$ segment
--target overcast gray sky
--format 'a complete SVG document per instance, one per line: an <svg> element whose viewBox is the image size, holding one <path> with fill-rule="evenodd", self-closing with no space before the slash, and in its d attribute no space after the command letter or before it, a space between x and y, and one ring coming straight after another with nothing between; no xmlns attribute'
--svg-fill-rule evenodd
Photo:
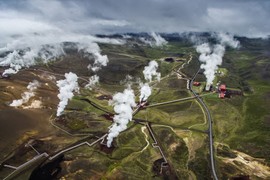
<svg viewBox="0 0 270 180"><path fill-rule="evenodd" d="M0 0L0 37L14 35L33 33L40 33L50 31L68 32L75 33L88 33L92 34L101 33L130 32L174 32L197 31L219 31L228 32L239 35L243 35L253 37L260 37L270 35L270 0L173 0L72 0Z"/></svg>

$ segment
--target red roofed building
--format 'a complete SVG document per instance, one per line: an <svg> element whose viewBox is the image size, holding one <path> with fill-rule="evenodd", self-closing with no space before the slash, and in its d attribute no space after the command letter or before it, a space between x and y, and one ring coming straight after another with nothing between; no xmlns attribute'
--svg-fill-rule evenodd
<svg viewBox="0 0 270 180"><path fill-rule="evenodd" d="M199 82L193 82L193 85L196 86L200 86L202 84Z"/></svg>
<svg viewBox="0 0 270 180"><path fill-rule="evenodd" d="M219 87L219 98L223 98L222 99L225 97L226 91L226 85L225 84L221 84Z"/></svg>
<svg viewBox="0 0 270 180"><path fill-rule="evenodd" d="M221 92L219 94L219 98L224 99L225 95L225 93Z"/></svg>
<svg viewBox="0 0 270 180"><path fill-rule="evenodd" d="M221 84L219 88L221 92L222 91L226 91L226 85L225 84Z"/></svg>

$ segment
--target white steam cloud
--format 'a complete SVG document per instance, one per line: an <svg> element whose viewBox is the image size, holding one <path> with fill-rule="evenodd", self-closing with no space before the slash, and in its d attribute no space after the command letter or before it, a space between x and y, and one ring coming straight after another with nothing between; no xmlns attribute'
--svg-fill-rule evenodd
<svg viewBox="0 0 270 180"><path fill-rule="evenodd" d="M114 122L111 127L110 127L108 136L107 137L107 147L111 147L112 142L114 138L118 136L120 132L125 131L123 130L127 129L127 125L132 119L133 110L132 108L136 106L135 99L134 91L132 90L130 86L128 88L123 91L123 93L116 93L111 101L109 101L110 105L112 105L114 106L114 110L116 114L113 119L115 121Z"/></svg>
<svg viewBox="0 0 270 180"><path fill-rule="evenodd" d="M225 50L224 46L220 45L216 45L212 48L210 47L208 43L205 43L200 45L196 48L197 52L201 54L199 58L199 60L203 63L201 66L202 69L204 69L204 73L207 79L206 91L207 90L209 90L211 84L212 84L215 77L215 72L218 68L219 67L217 66L222 64L222 58L224 54Z"/></svg>
<svg viewBox="0 0 270 180"><path fill-rule="evenodd" d="M140 38L141 41L146 44L151 45L149 46L154 47L157 46L155 47L165 46L168 42L158 34L154 32L152 32L149 34L151 37L151 39L147 39L143 37Z"/></svg>
<svg viewBox="0 0 270 180"><path fill-rule="evenodd" d="M102 66L107 66L108 60L109 62L107 55L103 55L100 53L101 51L98 45L99 44L93 43L89 44L79 44L78 46L78 50L83 52L87 55L91 56L91 55L93 56L95 60L93 65L89 64L88 67L88 69L92 69L92 71L96 72L101 69Z"/></svg>
<svg viewBox="0 0 270 180"><path fill-rule="evenodd" d="M152 32L151 35L154 39L155 40L155 44L153 45L158 46L163 46L167 44L168 42L158 34L154 32Z"/></svg>
<svg viewBox="0 0 270 180"><path fill-rule="evenodd" d="M28 102L30 99L31 98L35 96L35 91L40 85L40 84L37 80L33 80L33 81L29 83L27 87L28 91L27 91L23 93L22 92L22 96L21 94L22 98L17 100L13 100L13 101L10 105L10 106L15 107L21 106L22 105Z"/></svg>
<svg viewBox="0 0 270 180"><path fill-rule="evenodd" d="M218 66L222 64L222 59L224 55L226 46L229 46L233 48L237 48L239 45L239 41L235 40L232 35L227 34L223 33L218 33L213 35L217 38L216 39L221 43L212 46L208 43L204 43L196 47L196 52L200 53L199 60L203 63L200 68L204 69L204 73L207 79L206 90L209 90L211 84L212 84L215 77L215 73L218 68Z"/></svg>
<svg viewBox="0 0 270 180"><path fill-rule="evenodd" d="M159 64L155 61L153 60L149 62L148 66L145 66L144 70L143 71L143 72L145 79L146 80L150 82L154 79L152 78L156 78L159 82L161 75L158 71L157 73L158 65Z"/></svg>
<svg viewBox="0 0 270 180"><path fill-rule="evenodd" d="M92 55L95 60L93 65L88 66L94 71L99 70L102 66L106 66L108 62L108 59L106 55L102 55L99 47L97 43L99 42L101 43L122 44L125 42L121 40L112 39L108 38L99 38L89 35L83 35L58 31L51 31L44 34L30 34L17 37L12 39L8 43L0 45L0 54L7 53L7 55L0 58L0 66L6 66L11 67L5 71L4 74L13 74L18 72L22 68L31 66L36 64L40 62L46 63L55 59L65 54L63 42L72 42L76 44L78 51L80 51L87 55Z"/></svg>
<svg viewBox="0 0 270 180"><path fill-rule="evenodd" d="M150 95L151 95L152 91L152 90L148 83L155 79L159 81L160 81L161 74L158 72L157 71L158 67L158 63L155 61L153 60L149 62L148 66L145 66L145 67L143 71L144 77L147 82L143 84L144 83L140 83L140 88L141 86L140 93L140 102L143 101L147 100Z"/></svg>
<svg viewBox="0 0 270 180"><path fill-rule="evenodd" d="M65 78L67 79L57 81L57 85L59 88L59 92L58 97L60 100L57 111L57 116L60 116L64 110L67 104L68 104L68 100L69 100L74 96L73 91L79 91L79 86L77 81L78 79L77 75L71 72L67 73L65 73Z"/></svg>
<svg viewBox="0 0 270 180"><path fill-rule="evenodd" d="M152 90L148 83L141 83L140 86L141 90L140 88L140 95L139 99L140 97L140 102L143 101L147 100L150 95L151 95L152 91Z"/></svg>
<svg viewBox="0 0 270 180"><path fill-rule="evenodd" d="M99 83L99 76L95 75L91 76L89 79L89 83L84 87L87 88L92 89L95 85Z"/></svg>
<svg viewBox="0 0 270 180"><path fill-rule="evenodd" d="M38 109L42 108L42 102L39 100L34 100L34 102L33 100L29 106L24 106L23 109Z"/></svg>
<svg viewBox="0 0 270 180"><path fill-rule="evenodd" d="M220 41L220 43L224 46L229 46L233 48L238 48L240 46L240 42L239 41L234 39L233 35L226 33L216 33L212 36L216 37L216 39Z"/></svg>

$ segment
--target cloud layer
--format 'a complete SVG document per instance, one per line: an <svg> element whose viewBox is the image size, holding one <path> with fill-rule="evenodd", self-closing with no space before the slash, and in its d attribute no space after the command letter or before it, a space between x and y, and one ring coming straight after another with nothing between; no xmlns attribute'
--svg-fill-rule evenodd
<svg viewBox="0 0 270 180"><path fill-rule="evenodd" d="M196 0L135 0L116 1L102 0L97 1L91 0L89 1L85 0L77 1L67 0L63 1L57 0L44 1L40 0L11 0L0 2L0 33L1 39L8 39L10 35L15 35L29 33L39 33L51 31L58 31L65 30L65 32L82 33L86 34L93 33L136 32L144 31L149 32L173 32L196 31L218 31L229 32L234 34L252 36L264 36L269 35L270 22L267 20L270 16L270 1L264 0L229 0L225 1L217 0L210 0L206 1Z"/></svg>

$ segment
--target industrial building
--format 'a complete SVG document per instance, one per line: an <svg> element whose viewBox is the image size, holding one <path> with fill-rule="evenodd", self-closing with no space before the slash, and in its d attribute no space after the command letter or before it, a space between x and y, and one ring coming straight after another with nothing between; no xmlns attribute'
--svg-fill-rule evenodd
<svg viewBox="0 0 270 180"><path fill-rule="evenodd" d="M224 99L224 98L226 94L226 85L225 84L221 84L219 87L219 98Z"/></svg>
<svg viewBox="0 0 270 180"><path fill-rule="evenodd" d="M196 86L200 86L202 84L199 82L193 82L193 85Z"/></svg>

